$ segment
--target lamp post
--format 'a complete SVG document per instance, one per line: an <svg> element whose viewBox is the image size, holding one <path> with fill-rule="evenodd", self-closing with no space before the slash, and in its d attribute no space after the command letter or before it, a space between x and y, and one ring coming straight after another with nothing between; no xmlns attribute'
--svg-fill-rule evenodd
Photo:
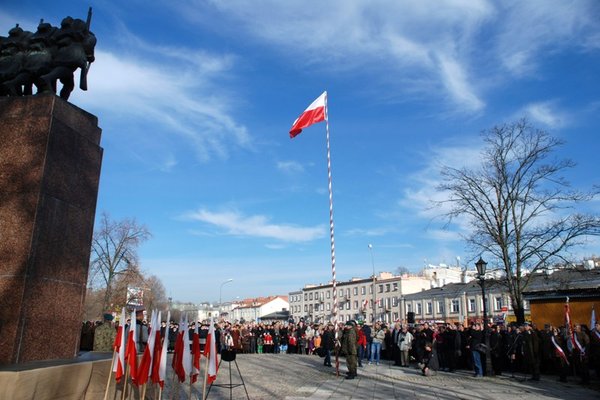
<svg viewBox="0 0 600 400"><path fill-rule="evenodd" d="M219 304L219 319L221 315L222 303L222 289L224 285L233 281L233 279L231 278L221 283L220 287Z"/></svg>
<svg viewBox="0 0 600 400"><path fill-rule="evenodd" d="M372 311L373 315L372 318L372 322L374 323L376 319L376 294L375 290L376 282L376 278L373 253L372 247L373 248L372 244L368 244L368 249L369 247L371 257L373 273L372 292Z"/></svg>
<svg viewBox="0 0 600 400"><path fill-rule="evenodd" d="M478 275L479 282L482 290L483 312L483 320L484 336L486 351L485 349L486 360L485 364L486 370L486 375L490 376L494 375L491 359L490 342L490 332L488 324L487 311L486 297L485 288L485 276L487 264L480 256L480 259L475 263Z"/></svg>

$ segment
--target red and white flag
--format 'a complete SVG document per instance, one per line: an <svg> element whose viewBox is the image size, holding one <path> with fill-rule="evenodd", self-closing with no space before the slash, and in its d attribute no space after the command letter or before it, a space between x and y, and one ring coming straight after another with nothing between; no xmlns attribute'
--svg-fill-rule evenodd
<svg viewBox="0 0 600 400"><path fill-rule="evenodd" d="M152 367L152 363L154 354L155 338L156 338L155 331L158 324L158 315L154 309L152 313L150 325L150 330L147 345L145 349L141 360L139 365L137 371L136 381L138 385L142 385L146 384L151 373ZM141 329L146 329L146 327L142 326Z"/></svg>
<svg viewBox="0 0 600 400"><path fill-rule="evenodd" d="M189 324L188 317L187 314L184 321L183 336L183 344L182 363L184 374L184 379L182 382L189 376L191 376L192 370L191 342L189 333Z"/></svg>
<svg viewBox="0 0 600 400"><path fill-rule="evenodd" d="M306 128L316 123L321 122L327 119L327 92L325 91L314 101L309 106L294 122L290 130L290 138L293 138L301 133L302 129Z"/></svg>
<svg viewBox="0 0 600 400"><path fill-rule="evenodd" d="M198 326L200 324L196 324L193 335L192 346L192 366L193 364L191 379L191 384L196 382L200 372L200 346Z"/></svg>
<svg viewBox="0 0 600 400"><path fill-rule="evenodd" d="M122 308L122 313L116 337L113 346L116 351L115 355L113 359L112 370L115 374L115 378L117 382L120 382L124 374L125 366L125 334L124 330L126 321L126 316L125 307Z"/></svg>
<svg viewBox="0 0 600 400"><path fill-rule="evenodd" d="M571 321L570 314L569 297L566 298L565 309L565 326L569 340L571 341L571 345L575 348L577 347L576 341Z"/></svg>
<svg viewBox="0 0 600 400"><path fill-rule="evenodd" d="M179 323L179 329L177 337L173 354L172 367L180 382L185 382L186 378L186 372L183 364L184 346L184 335L187 335L187 324L182 317Z"/></svg>
<svg viewBox="0 0 600 400"><path fill-rule="evenodd" d="M216 346L216 342L214 324L212 320L211 320L205 348L205 353L209 358L208 366L206 374L207 374L207 383L212 384L216 380L218 371L217 353Z"/></svg>
<svg viewBox="0 0 600 400"><path fill-rule="evenodd" d="M167 373L167 354L169 341L168 336L168 328L167 328L164 339L162 343L162 346L160 354L160 359L158 363L158 378L156 382L155 379L157 378L153 378L153 382L158 383L162 387L160 388L164 388L164 383L166 379ZM170 319L170 311L168 311L166 322L169 323Z"/></svg>
<svg viewBox="0 0 600 400"><path fill-rule="evenodd" d="M152 364L150 372L150 380L154 383L159 383L159 368L161 361L162 350L161 331L162 312L160 310L157 317L156 326L152 328L152 332L151 333L154 337L154 349L152 353Z"/></svg>
<svg viewBox="0 0 600 400"><path fill-rule="evenodd" d="M132 311L128 335L126 351L125 359L130 369L130 375L132 379L132 383L137 384L137 362L136 327L135 309Z"/></svg>

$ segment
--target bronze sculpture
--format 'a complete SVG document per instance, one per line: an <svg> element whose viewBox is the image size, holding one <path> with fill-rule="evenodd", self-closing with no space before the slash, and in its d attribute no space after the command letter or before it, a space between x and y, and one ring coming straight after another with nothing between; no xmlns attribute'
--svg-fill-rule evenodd
<svg viewBox="0 0 600 400"><path fill-rule="evenodd" d="M24 31L18 25L10 30L8 37L0 37L0 96L20 96L33 94L33 86L37 87L37 93L51 92L56 93L58 80L63 86L59 96L67 101L74 88L74 73L79 68L81 72L80 81L81 90L87 90L87 75L90 65L94 60L94 50L96 43L96 36L90 31L91 13L91 7L88 12L87 21L67 17L62 20L60 28L55 27L41 20L35 33Z"/></svg>

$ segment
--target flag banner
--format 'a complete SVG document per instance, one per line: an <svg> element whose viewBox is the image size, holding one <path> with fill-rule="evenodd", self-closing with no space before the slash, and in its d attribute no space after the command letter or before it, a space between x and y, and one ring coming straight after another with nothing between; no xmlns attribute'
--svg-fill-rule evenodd
<svg viewBox="0 0 600 400"><path fill-rule="evenodd" d="M192 370L192 366L191 345L189 325L188 317L187 314L184 321L183 330L183 344L182 363L184 374L184 379L182 382L189 376L191 376Z"/></svg>
<svg viewBox="0 0 600 400"><path fill-rule="evenodd" d="M152 383L159 383L159 377L158 373L161 360L162 349L161 334L161 329L162 313L163 312L159 311L157 317L156 326L151 334L154 338L153 348L152 355L152 364L151 368L149 372L149 377Z"/></svg>
<svg viewBox="0 0 600 400"><path fill-rule="evenodd" d="M113 362L113 371L115 374L115 378L117 382L120 382L124 374L125 366L125 330L126 316L125 307L123 307L118 329L117 336L114 344L116 352Z"/></svg>
<svg viewBox="0 0 600 400"><path fill-rule="evenodd" d="M207 339L207 345L205 351L208 355L209 359L207 373L207 383L212 384L216 380L218 371L217 353L216 346L216 342L214 324L212 320L211 321L209 331Z"/></svg>
<svg viewBox="0 0 600 400"><path fill-rule="evenodd" d="M294 122L289 133L291 138L293 138L302 132L302 129L306 128L316 123L326 120L327 116L327 92L325 91L314 101L309 106Z"/></svg>
<svg viewBox="0 0 600 400"><path fill-rule="evenodd" d="M196 382L200 372L200 355L201 357L198 325L200 324L196 324L193 335L192 348L192 362L193 366L191 378L191 382L194 383Z"/></svg>
<svg viewBox="0 0 600 400"><path fill-rule="evenodd" d="M132 383L137 384L137 363L136 324L136 313L135 308L132 312L129 327L128 337L125 357L130 369L130 375L132 379Z"/></svg>
<svg viewBox="0 0 600 400"><path fill-rule="evenodd" d="M166 331L164 339L162 344L158 366L158 382L161 388L164 388L164 384L167 374L167 355L169 339L168 338L168 331ZM167 314L166 322L170 322L170 309Z"/></svg>
<svg viewBox="0 0 600 400"><path fill-rule="evenodd" d="M595 309L593 305L592 306L591 317L590 321L590 325L589 329L591 330L595 328L596 322L597 321L596 318Z"/></svg>
<svg viewBox="0 0 600 400"><path fill-rule="evenodd" d="M176 341L174 350L173 355L172 367L180 382L185 382L186 378L186 372L184 368L183 362L184 350L184 335L187 335L187 324L182 315L179 324L179 330Z"/></svg>
<svg viewBox="0 0 600 400"><path fill-rule="evenodd" d="M158 315L156 311L157 310L153 310L151 315L150 330L147 344L145 348L139 365L137 371L136 381L138 385L143 385L147 382L151 372L152 364L152 358L154 354L155 337L154 332L156 328ZM146 329L142 325L141 329Z"/></svg>

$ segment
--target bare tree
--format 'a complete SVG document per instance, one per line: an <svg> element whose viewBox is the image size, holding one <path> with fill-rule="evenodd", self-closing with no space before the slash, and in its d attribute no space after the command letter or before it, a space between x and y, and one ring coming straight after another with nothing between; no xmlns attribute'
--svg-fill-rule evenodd
<svg viewBox="0 0 600 400"><path fill-rule="evenodd" d="M443 183L438 188L449 193L449 199L442 202L450 204L450 211L444 215L450 224L456 217L466 217L472 228L470 234L465 238L475 254L488 254L505 273L505 282L511 297L512 306L519 323L524 321L523 293L533 273L560 262L568 261L569 251L587 236L600 234L600 218L596 215L580 213L574 207L592 199L599 193L598 188L585 192L572 189L562 175L567 170L573 168L575 164L567 159L558 159L551 157L563 143L546 132L532 127L524 120L496 127L482 133L486 146L482 154L481 166L477 169L457 168L445 165L442 170Z"/></svg>
<svg viewBox="0 0 600 400"><path fill-rule="evenodd" d="M137 273L138 258L137 251L140 244L149 238L151 234L145 226L138 225L134 219L126 219L119 221L112 221L107 213L102 213L100 220L100 226L94 233L92 245L89 282L90 288L99 283L105 290L103 302L103 310L108 310L112 302L113 292L117 277L129 273Z"/></svg>

